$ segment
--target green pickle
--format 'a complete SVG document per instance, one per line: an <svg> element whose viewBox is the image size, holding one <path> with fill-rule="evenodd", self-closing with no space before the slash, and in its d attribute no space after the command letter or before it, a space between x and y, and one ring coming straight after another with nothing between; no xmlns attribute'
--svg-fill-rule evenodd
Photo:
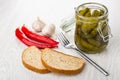
<svg viewBox="0 0 120 80"><path fill-rule="evenodd" d="M100 17L98 16L102 13L97 10L94 10L92 14L92 17Z"/></svg>
<svg viewBox="0 0 120 80"><path fill-rule="evenodd" d="M108 43L108 42L109 41L105 42L104 41L98 32L98 28L99 26L101 30L103 34L104 35L108 35L108 26L104 25L106 24L106 22L102 22L99 24L100 21L103 21L101 20L108 18L106 17L105 17L101 19L98 18L99 16L104 15L105 11L101 9L99 10L94 9L96 10L91 10L91 9L87 7L88 8L81 9L77 15L76 13L76 22L75 37L75 43L78 48L83 51L87 53L97 53L103 51L106 47ZM83 16L81 20L81 18L79 18L79 16ZM83 18L84 16L85 18L84 20Z"/></svg>
<svg viewBox="0 0 120 80"><path fill-rule="evenodd" d="M98 47L102 44L100 42L96 40L91 38L92 39L87 39L90 44L94 46Z"/></svg>
<svg viewBox="0 0 120 80"><path fill-rule="evenodd" d="M91 17L91 14L89 9L85 14L86 17Z"/></svg>
<svg viewBox="0 0 120 80"><path fill-rule="evenodd" d="M81 25L82 24L80 20L79 21L79 16L80 14L81 16L84 15L89 11L91 10L88 8L84 8L86 9L83 9L79 11L79 15L78 15L76 15L77 22L76 20L77 25Z"/></svg>
<svg viewBox="0 0 120 80"><path fill-rule="evenodd" d="M101 9L100 12L100 16L104 14L104 10Z"/></svg>
<svg viewBox="0 0 120 80"><path fill-rule="evenodd" d="M88 8L86 8L81 10L80 9L79 14L83 16L89 11L91 10Z"/></svg>
<svg viewBox="0 0 120 80"><path fill-rule="evenodd" d="M89 10L89 8L86 8L79 11L79 14L79 15L78 15L76 15L76 19L79 19L79 16L80 15L80 16L84 16Z"/></svg>

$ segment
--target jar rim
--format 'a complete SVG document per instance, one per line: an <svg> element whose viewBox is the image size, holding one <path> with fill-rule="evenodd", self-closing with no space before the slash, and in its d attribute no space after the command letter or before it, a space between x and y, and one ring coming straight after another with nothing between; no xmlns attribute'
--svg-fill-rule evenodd
<svg viewBox="0 0 120 80"><path fill-rule="evenodd" d="M83 15L79 15L77 16L83 19L89 20L90 18L94 19L98 18L96 19L100 19L108 15L108 10L106 6L102 4L94 2L87 2L89 3L84 3L80 5L76 8L75 9L76 14L79 14L79 8L89 4L94 4L104 8L105 9L105 13L103 15L96 17L90 16L92 17L81 16Z"/></svg>

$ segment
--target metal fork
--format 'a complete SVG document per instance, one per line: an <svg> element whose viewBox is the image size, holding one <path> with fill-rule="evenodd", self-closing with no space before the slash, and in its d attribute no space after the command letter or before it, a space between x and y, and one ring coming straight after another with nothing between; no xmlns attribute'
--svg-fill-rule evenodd
<svg viewBox="0 0 120 80"><path fill-rule="evenodd" d="M110 75L109 74L107 71L100 66L87 56L84 54L85 53L75 47L74 45L70 43L70 42L62 32L61 32L57 34L58 39L62 45L66 48L75 50L76 51L80 53L78 54L86 60L98 70L106 76Z"/></svg>

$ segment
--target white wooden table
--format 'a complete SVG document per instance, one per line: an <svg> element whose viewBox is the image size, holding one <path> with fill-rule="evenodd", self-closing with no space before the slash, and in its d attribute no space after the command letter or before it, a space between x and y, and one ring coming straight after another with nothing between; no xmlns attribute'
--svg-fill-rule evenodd
<svg viewBox="0 0 120 80"><path fill-rule="evenodd" d="M54 23L56 26L56 28L60 26L60 23L63 18L68 16L74 13L74 7L76 7L84 2L90 2L90 0L42 0L0 0L0 80L119 80L120 74L120 10L120 1L118 0L94 0L94 2L98 2L103 4L107 6L109 11L109 25L110 25L113 36L113 38L111 38L106 50L99 54L89 54L88 56L105 69L111 74L107 77L102 74L91 65L87 62L86 63L85 67L81 73L77 75L72 75L70 76L57 74L55 73L41 74L33 72L27 69L22 65L21 58L22 51L27 47L23 44L16 38L14 33L16 28L21 26L25 24L30 28L32 23L36 18L39 15L40 19L47 23ZM80 57L78 54L71 50L67 50L60 45L59 46L58 50L76 56ZM73 35L70 36L73 37Z"/></svg>

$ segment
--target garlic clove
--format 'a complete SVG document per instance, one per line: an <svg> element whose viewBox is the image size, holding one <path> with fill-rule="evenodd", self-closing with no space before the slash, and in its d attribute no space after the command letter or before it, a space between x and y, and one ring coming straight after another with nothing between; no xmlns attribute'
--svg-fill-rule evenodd
<svg viewBox="0 0 120 80"><path fill-rule="evenodd" d="M40 17L37 17L37 20L33 22L32 27L36 32L41 32L44 27L45 27L45 23L38 18Z"/></svg>
<svg viewBox="0 0 120 80"><path fill-rule="evenodd" d="M47 25L43 28L42 33L42 35L49 37L51 37L55 32L55 25L53 24L49 24L51 25Z"/></svg>

